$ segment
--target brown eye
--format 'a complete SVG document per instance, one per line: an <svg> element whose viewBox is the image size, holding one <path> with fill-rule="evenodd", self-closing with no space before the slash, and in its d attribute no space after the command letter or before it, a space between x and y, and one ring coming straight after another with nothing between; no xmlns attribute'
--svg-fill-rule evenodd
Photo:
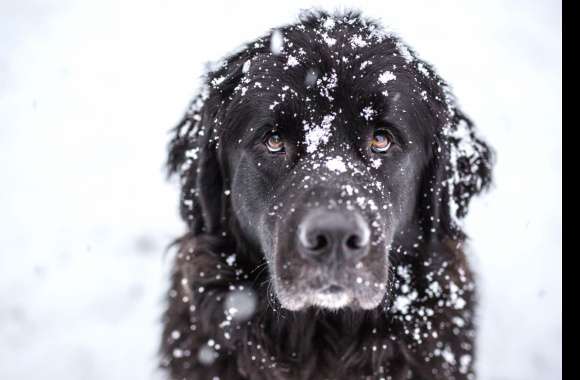
<svg viewBox="0 0 580 380"><path fill-rule="evenodd" d="M284 142L280 134L274 131L268 133L265 140L265 144L270 153L284 153L285 149Z"/></svg>
<svg viewBox="0 0 580 380"><path fill-rule="evenodd" d="M374 134L371 143L371 150L375 153L384 153L388 151L392 144L391 138L388 132L384 130L378 130L374 132Z"/></svg>

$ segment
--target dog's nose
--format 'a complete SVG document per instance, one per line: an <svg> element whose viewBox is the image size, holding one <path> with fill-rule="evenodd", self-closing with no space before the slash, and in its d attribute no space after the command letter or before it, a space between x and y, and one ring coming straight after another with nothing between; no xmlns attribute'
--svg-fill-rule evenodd
<svg viewBox="0 0 580 380"><path fill-rule="evenodd" d="M370 230L368 225L359 213L353 212L345 212L325 210L316 210L306 215L298 229L298 240L300 253L306 258L318 260L324 260L334 256L341 256L351 259L357 259L367 255L370 242Z"/></svg>

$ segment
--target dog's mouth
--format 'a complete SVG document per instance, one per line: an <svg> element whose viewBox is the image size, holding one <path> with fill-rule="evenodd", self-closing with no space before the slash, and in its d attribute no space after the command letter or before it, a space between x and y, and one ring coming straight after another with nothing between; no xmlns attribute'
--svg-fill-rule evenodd
<svg viewBox="0 0 580 380"><path fill-rule="evenodd" d="M283 308L293 311L301 310L309 307L313 307L322 309L335 310L346 308L370 310L379 306L384 297L385 292L376 292L371 295L367 295L363 297L355 295L353 291L342 287L339 291L330 291L326 290L306 292L292 295L288 294L282 296L285 292L278 293L278 298Z"/></svg>
<svg viewBox="0 0 580 380"><path fill-rule="evenodd" d="M310 302L313 306L317 306L322 308L333 309L337 309L345 307L352 303L353 299L353 295L349 290L342 286L333 284L316 291L314 291L310 297Z"/></svg>
<svg viewBox="0 0 580 380"><path fill-rule="evenodd" d="M386 294L387 285L386 270L374 273L365 269L344 271L340 276L330 276L318 270L313 271L309 268L302 270L302 274L291 281L289 279L293 277L294 272L287 266L286 273L278 276L274 283L277 297L282 307L294 311L310 307L333 310L345 308L358 309L374 309L380 305Z"/></svg>

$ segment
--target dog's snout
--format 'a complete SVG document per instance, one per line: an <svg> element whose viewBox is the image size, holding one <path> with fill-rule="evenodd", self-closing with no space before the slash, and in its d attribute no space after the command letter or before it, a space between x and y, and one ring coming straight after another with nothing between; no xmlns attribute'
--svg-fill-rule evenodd
<svg viewBox="0 0 580 380"><path fill-rule="evenodd" d="M317 210L306 215L299 227L298 242L300 253L306 258L319 260L325 260L331 257L341 256L345 258L353 259L357 259L367 254L370 241L370 230L367 224L360 214L353 212L345 212L321 210Z"/></svg>

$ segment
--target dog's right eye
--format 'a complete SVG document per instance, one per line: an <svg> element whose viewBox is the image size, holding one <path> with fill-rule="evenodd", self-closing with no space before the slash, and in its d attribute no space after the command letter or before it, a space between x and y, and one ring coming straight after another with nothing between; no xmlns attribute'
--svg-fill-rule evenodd
<svg viewBox="0 0 580 380"><path fill-rule="evenodd" d="M371 142L371 149L373 153L382 154L387 152L391 146L392 142L391 135L385 130L379 130L374 132L373 138Z"/></svg>
<svg viewBox="0 0 580 380"><path fill-rule="evenodd" d="M280 134L275 131L271 131L266 134L264 143L270 153L274 153L279 154L285 152L285 145L283 140Z"/></svg>

